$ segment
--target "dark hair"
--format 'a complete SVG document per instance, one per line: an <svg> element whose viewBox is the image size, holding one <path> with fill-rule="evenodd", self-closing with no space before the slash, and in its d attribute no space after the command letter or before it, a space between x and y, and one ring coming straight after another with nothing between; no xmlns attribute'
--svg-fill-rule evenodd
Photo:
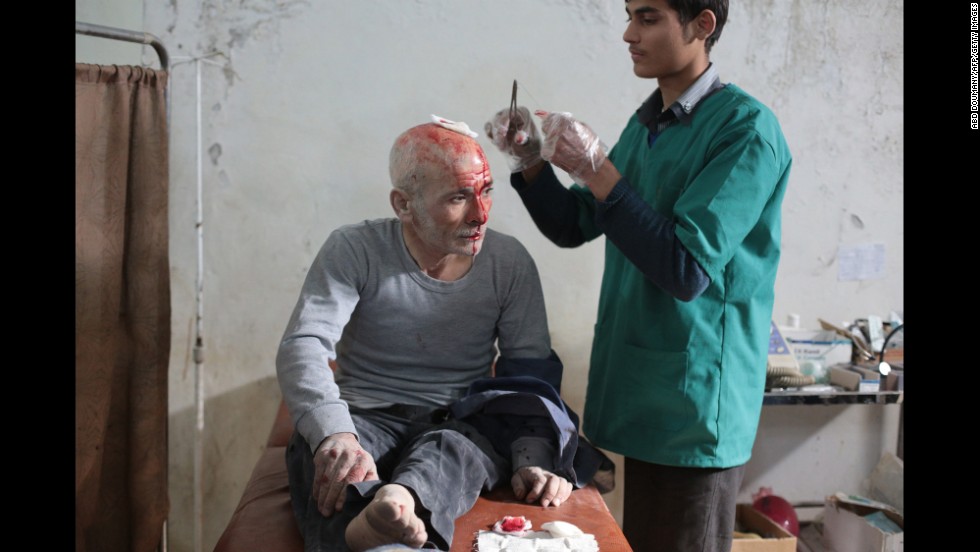
<svg viewBox="0 0 980 552"><path fill-rule="evenodd" d="M706 52L710 52L714 44L718 41L727 20L729 5L728 0L666 0L669 7L677 12L679 17L679 21L683 26L692 20L705 9L712 11L715 15L716 19L716 27L714 31L707 39L705 43L705 48ZM630 0L625 0L628 4Z"/></svg>

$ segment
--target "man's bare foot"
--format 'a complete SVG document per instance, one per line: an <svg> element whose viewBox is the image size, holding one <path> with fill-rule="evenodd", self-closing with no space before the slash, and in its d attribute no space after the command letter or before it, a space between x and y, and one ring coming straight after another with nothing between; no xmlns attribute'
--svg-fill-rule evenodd
<svg viewBox="0 0 980 552"><path fill-rule="evenodd" d="M371 548L387 544L403 544L420 549L428 539L423 521L415 513L415 500L406 487L396 484L386 484L379 489L370 503L349 524L345 533L346 542L353 552L362 552Z"/></svg>

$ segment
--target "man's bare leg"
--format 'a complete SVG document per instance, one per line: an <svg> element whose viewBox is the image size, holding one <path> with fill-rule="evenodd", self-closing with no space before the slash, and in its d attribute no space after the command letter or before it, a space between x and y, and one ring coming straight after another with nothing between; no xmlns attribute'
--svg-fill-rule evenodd
<svg viewBox="0 0 980 552"><path fill-rule="evenodd" d="M362 552L371 548L387 544L404 544L408 546L419 548L425 544L427 537L424 523L415 513L415 500L407 488L397 484L386 484L379 489L370 503L351 521L346 530L345 536L348 546L355 552Z"/></svg>

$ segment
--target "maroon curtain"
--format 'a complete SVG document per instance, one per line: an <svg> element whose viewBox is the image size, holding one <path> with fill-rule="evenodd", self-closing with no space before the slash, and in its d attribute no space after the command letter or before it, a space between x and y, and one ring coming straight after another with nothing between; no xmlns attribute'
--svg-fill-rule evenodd
<svg viewBox="0 0 980 552"><path fill-rule="evenodd" d="M170 343L170 293L168 239L168 138L165 71L129 66L76 64L76 438L76 552L150 552L159 549L169 508L167 489L167 379Z"/></svg>

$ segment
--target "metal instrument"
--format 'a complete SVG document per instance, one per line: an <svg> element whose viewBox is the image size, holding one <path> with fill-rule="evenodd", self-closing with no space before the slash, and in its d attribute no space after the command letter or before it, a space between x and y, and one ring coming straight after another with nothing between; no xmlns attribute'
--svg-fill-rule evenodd
<svg viewBox="0 0 980 552"><path fill-rule="evenodd" d="M517 93L517 83L516 79L513 81L512 94L509 113L509 120L506 135L506 141L509 142L513 141L518 129Z"/></svg>

